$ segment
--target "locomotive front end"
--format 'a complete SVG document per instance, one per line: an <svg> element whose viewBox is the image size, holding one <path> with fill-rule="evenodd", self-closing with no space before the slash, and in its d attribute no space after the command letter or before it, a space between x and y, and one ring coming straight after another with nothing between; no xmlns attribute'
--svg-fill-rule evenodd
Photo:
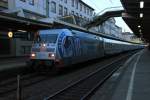
<svg viewBox="0 0 150 100"><path fill-rule="evenodd" d="M52 66L54 64L56 57L56 43L58 35L59 34L52 34L47 31L48 30L42 30L44 31L39 31L38 34L36 34L31 50L30 61L33 66L45 65L46 66Z"/></svg>

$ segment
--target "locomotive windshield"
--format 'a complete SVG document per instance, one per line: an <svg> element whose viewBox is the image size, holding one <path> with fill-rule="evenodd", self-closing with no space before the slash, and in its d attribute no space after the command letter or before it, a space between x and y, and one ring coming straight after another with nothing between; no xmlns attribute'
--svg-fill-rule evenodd
<svg viewBox="0 0 150 100"><path fill-rule="evenodd" d="M48 43L56 43L56 42L58 35L59 34L45 34L45 31L40 31L39 35L35 37L35 42L37 43L41 42Z"/></svg>

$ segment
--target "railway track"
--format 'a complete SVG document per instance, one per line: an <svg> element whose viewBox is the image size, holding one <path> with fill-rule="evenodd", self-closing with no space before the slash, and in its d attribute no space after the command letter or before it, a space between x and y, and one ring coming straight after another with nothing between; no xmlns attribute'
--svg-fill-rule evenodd
<svg viewBox="0 0 150 100"><path fill-rule="evenodd" d="M47 77L40 75L37 73L31 73L33 74L24 75L20 77L21 88L23 88L33 85L46 79L47 79ZM16 91L17 91L17 84L18 86L17 81L17 77L15 78L14 76L13 78L0 82L0 96L2 96L6 95L10 93L12 93Z"/></svg>
<svg viewBox="0 0 150 100"><path fill-rule="evenodd" d="M48 97L47 97L42 100L87 100L96 89L104 83L106 79L107 79L118 69L123 65L126 60L131 54L130 54L126 56L119 59L120 60L115 60L115 61L105 66L99 68L99 69L94 72L93 72L85 77L77 81L72 84L71 84L63 89L53 94Z"/></svg>
<svg viewBox="0 0 150 100"><path fill-rule="evenodd" d="M59 89L57 90L58 92L48 97L44 98L44 100L81 100L81 98L86 97L86 93L87 94L87 98L93 91L93 90L101 84L115 71L122 65L126 58L128 58L129 54L126 55L128 56L119 59L112 63L108 65L102 67L102 66L97 66L96 64L98 70L94 72L90 71L93 72L89 75L86 74L87 76L83 78L83 76L82 75L82 79L78 78L79 81L76 80L76 82L71 82L71 85L70 85L66 87L64 86L61 88L59 88L63 90L58 91L60 90ZM48 74L48 77L42 74L36 73L29 74L21 76L20 81L21 85L21 89L23 93L24 93L23 96L27 95L27 97L29 93L27 93L23 92L25 89L29 89L29 87L31 87L43 81L51 79L50 78ZM11 95L15 96L12 98L15 98L17 90L17 77L11 79L3 81L0 82L0 97L5 97L7 98L8 94L12 99ZM44 96L40 99L36 99L38 100L41 100L46 95L42 95ZM130 53L130 55L134 53L136 53L134 52L132 53ZM64 91L68 91L68 93L66 92L62 92ZM60 96L61 93L61 98L57 96ZM30 90L33 91L37 91L35 90ZM90 81L87 81L85 80L89 80ZM98 67L100 68L99 70ZM101 80L96 80L99 79ZM99 83L98 85L96 84ZM72 98L67 98L70 97ZM76 99L71 99L74 98ZM30 99L33 100L35 99ZM48 82L47 84L49 84ZM80 88L81 86L81 90ZM63 87L64 89L62 89ZM53 91L52 93L54 93ZM105 77L107 78L104 78ZM81 85L82 84L84 85ZM47 94L48 96L48 93Z"/></svg>

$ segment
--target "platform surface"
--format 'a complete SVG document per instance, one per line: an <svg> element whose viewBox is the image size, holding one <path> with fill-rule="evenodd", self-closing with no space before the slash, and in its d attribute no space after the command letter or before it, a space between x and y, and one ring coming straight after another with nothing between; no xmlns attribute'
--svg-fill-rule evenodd
<svg viewBox="0 0 150 100"><path fill-rule="evenodd" d="M150 100L150 51L149 51L146 49L143 50L134 55L126 62L122 68L121 68L115 73L112 76L95 94L90 100Z"/></svg>
<svg viewBox="0 0 150 100"><path fill-rule="evenodd" d="M26 62L28 58L26 57L17 57L15 58L0 58L0 71L4 71L13 69L17 68L24 67L26 66Z"/></svg>

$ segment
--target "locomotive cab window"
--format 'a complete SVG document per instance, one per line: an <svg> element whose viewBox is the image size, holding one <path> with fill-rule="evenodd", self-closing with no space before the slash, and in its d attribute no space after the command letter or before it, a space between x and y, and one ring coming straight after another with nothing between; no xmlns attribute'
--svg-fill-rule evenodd
<svg viewBox="0 0 150 100"><path fill-rule="evenodd" d="M58 36L58 34L49 33L49 31L48 31L44 30L46 31L41 31L38 33L40 34L35 37L35 42L40 43L38 42L51 43L56 43Z"/></svg>

